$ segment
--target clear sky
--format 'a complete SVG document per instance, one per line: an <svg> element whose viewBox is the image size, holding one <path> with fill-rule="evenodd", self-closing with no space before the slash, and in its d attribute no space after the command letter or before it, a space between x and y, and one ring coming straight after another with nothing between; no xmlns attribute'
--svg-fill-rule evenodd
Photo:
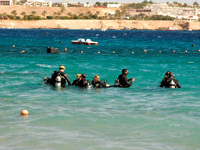
<svg viewBox="0 0 200 150"><path fill-rule="evenodd" d="M98 2L102 2L100 3L107 2L111 2L126 3L134 3L141 2L144 0L53 0L53 2L69 1L74 2L88 2L92 4ZM169 2L171 3L175 1L181 3L193 4L194 1L195 3L195 1L199 3L200 5L200 0L152 0L153 2L158 3L164 3Z"/></svg>

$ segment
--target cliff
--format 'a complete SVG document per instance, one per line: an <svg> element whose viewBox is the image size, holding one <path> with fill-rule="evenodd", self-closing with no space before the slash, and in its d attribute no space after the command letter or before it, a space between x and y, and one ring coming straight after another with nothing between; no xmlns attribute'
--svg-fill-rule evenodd
<svg viewBox="0 0 200 150"><path fill-rule="evenodd" d="M84 29L88 28L93 29L99 29L103 28L110 29L114 29L118 30L120 29L124 29L124 27L130 27L130 29L149 30L167 30L168 27L176 27L180 30L185 30L189 28L193 29L194 30L200 30L200 22L192 22L172 21L145 21L125 20L45 20L31 21L11 20L0 20L0 28L26 28L24 29L34 28L53 29L53 28L70 29Z"/></svg>

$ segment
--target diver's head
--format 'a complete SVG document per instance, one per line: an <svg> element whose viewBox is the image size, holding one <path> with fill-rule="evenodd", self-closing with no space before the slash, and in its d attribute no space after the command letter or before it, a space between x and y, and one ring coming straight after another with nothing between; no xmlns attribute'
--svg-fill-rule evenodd
<svg viewBox="0 0 200 150"><path fill-rule="evenodd" d="M82 74L81 77L84 79L86 79L86 74Z"/></svg>
<svg viewBox="0 0 200 150"><path fill-rule="evenodd" d="M165 74L167 77L170 73L170 71L167 71Z"/></svg>
<svg viewBox="0 0 200 150"><path fill-rule="evenodd" d="M59 71L64 72L65 71L65 67L66 66L62 65L59 67Z"/></svg>
<svg viewBox="0 0 200 150"><path fill-rule="evenodd" d="M169 71L168 70L165 74L165 78L169 78L169 76L171 72Z"/></svg>
<svg viewBox="0 0 200 150"><path fill-rule="evenodd" d="M174 76L172 72L169 73L169 78L172 78Z"/></svg>
<svg viewBox="0 0 200 150"><path fill-rule="evenodd" d="M82 75L78 73L76 76L76 77L78 80L81 76Z"/></svg>
<svg viewBox="0 0 200 150"><path fill-rule="evenodd" d="M128 74L128 70L127 69L123 69L122 72L123 75L127 76Z"/></svg>
<svg viewBox="0 0 200 150"><path fill-rule="evenodd" d="M95 82L100 81L100 77L97 75L95 75L93 79L94 79Z"/></svg>

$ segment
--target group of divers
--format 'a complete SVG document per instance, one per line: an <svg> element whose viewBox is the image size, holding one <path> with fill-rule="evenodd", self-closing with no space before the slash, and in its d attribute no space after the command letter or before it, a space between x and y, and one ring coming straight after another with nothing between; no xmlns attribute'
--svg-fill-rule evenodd
<svg viewBox="0 0 200 150"><path fill-rule="evenodd" d="M91 85L95 88L104 88L117 87L128 88L132 85L135 80L135 78L133 78L127 79L128 71L127 69L123 69L122 72L115 81L114 85L110 85L105 81L103 82L101 81L99 76L97 75L95 75L91 83L87 78L86 80L86 74L78 74L76 75L77 79L74 80L72 84L67 74L63 71L65 71L65 66L61 65L59 68L59 71L54 71L54 72L51 77L52 78L45 77L43 80L43 82L51 85L55 87L62 87L64 88L66 86L66 82L70 85L84 88L85 87L91 87ZM181 86L179 84L177 79L175 79L173 73L169 71L167 71L162 81L161 82L160 87L173 88L181 88Z"/></svg>

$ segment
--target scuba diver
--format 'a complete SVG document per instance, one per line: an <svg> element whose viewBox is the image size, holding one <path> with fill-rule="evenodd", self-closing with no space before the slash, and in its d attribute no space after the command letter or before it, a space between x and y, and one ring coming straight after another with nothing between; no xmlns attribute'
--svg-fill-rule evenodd
<svg viewBox="0 0 200 150"><path fill-rule="evenodd" d="M66 85L66 80L68 83L68 85L71 85L71 83L66 73L64 73L65 69L65 66L61 65L59 68L59 71L54 71L54 73L52 75L50 82L50 84L54 86L55 87L65 87Z"/></svg>
<svg viewBox="0 0 200 150"><path fill-rule="evenodd" d="M123 69L122 72L122 74L118 76L118 78L115 82L115 87L118 87L129 88L135 80L135 78L126 79L128 78L126 77L128 74L128 70L127 69Z"/></svg>
<svg viewBox="0 0 200 150"><path fill-rule="evenodd" d="M90 81L86 79L86 74L82 74L80 78L81 78L79 82L78 81L78 86L81 87L91 87Z"/></svg>
<svg viewBox="0 0 200 150"><path fill-rule="evenodd" d="M100 81L100 77L97 75L95 75L91 83L93 86L93 87L98 88L106 88L110 87L108 83L106 81L102 82Z"/></svg>
<svg viewBox="0 0 200 150"><path fill-rule="evenodd" d="M178 82L179 81L175 79L173 73L169 71L168 70L165 74L164 78L161 82L160 87L171 88L181 88L181 87Z"/></svg>
<svg viewBox="0 0 200 150"><path fill-rule="evenodd" d="M74 80L72 84L74 86L78 86L79 81L80 83L81 78L81 74L77 74L76 77L78 78Z"/></svg>

